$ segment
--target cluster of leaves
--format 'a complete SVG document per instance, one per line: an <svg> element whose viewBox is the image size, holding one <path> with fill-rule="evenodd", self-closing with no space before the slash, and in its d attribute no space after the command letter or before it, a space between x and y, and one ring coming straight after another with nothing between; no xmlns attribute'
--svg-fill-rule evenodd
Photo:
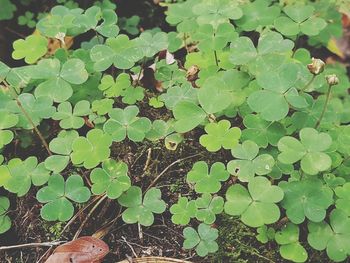
<svg viewBox="0 0 350 263"><path fill-rule="evenodd" d="M258 229L257 239L263 242L277 242L282 258L296 262L305 262L308 257L304 242L298 237L307 236L308 245L317 250L325 250L332 261L343 261L350 255L349 158L350 128L348 87L350 83L343 65L336 63L332 65L313 64L309 51L296 45L300 37L307 38L310 45L326 45L332 35L341 25L334 5L327 4L325 10L320 8L327 0L285 5L269 0L243 1L219 0L187 0L167 5L166 21L177 29L167 33L156 29L138 32L138 18L123 19L119 26L114 4L104 1L84 10L67 1L55 7L35 25L38 33L14 41L12 58L29 64L12 69L0 61L0 187L20 197L26 195L34 184L37 200L42 203L41 218L50 221L67 221L74 215L74 203L85 203L94 195L115 200L121 207L121 219L128 224L152 225L156 215L165 212L167 205L161 198L162 192L155 186L139 186L134 175L128 175L128 163L112 158L111 147L113 143L141 143L148 139L151 143L163 142L167 150L176 150L179 143L195 140L209 152L231 152L233 158L222 160L205 160L196 162L186 176L186 181L192 191L190 199L182 196L170 208L173 223L181 225L198 222L198 226L184 228L184 249L195 249L200 257L217 251L218 230L213 226L217 216L223 212L238 217L247 225ZM24 159L15 158L5 150L12 144L31 145L21 133L33 129L49 156L28 156ZM0 232L7 231L10 227L8 198L0 197ZM72 51L66 40L89 32L85 35L97 35ZM151 119L152 114L145 116L145 97L154 111L167 113L167 119ZM153 71L157 89L151 89L141 80L148 70ZM0 19L10 19L15 8L8 0L0 0L1 6L8 10L6 18L0 11ZM56 38L61 46L48 53L49 38ZM183 66L171 54L179 50L185 54ZM289 222L281 228L279 220L284 213ZM45 137L45 128L52 133ZM82 176L87 170L89 177ZM313 68L319 66L317 73Z"/></svg>

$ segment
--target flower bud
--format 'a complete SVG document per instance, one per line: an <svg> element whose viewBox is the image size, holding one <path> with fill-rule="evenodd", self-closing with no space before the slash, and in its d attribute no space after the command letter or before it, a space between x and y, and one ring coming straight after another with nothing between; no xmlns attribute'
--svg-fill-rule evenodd
<svg viewBox="0 0 350 263"><path fill-rule="evenodd" d="M312 74L317 75L323 72L325 65L325 63L320 59L318 59L312 58L312 63L307 65L307 67Z"/></svg>
<svg viewBox="0 0 350 263"><path fill-rule="evenodd" d="M327 83L331 86L336 85L339 83L339 79L338 78L335 74L330 74L332 75L327 75L326 78Z"/></svg>

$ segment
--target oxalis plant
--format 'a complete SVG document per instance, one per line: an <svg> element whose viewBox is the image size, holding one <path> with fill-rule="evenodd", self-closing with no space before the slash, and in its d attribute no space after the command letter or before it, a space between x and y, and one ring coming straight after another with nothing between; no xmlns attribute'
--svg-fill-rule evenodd
<svg viewBox="0 0 350 263"><path fill-rule="evenodd" d="M0 233L6 232L11 227L11 203L14 196L24 198L29 191L35 191L42 220L67 222L90 199L102 201L108 198L120 207L120 219L125 223L147 227L152 225L157 217L168 209L173 223L183 227L184 249L192 249L202 258L219 250L217 219L224 213L238 218L249 227L256 229L257 241L278 245L281 257L294 262L306 262L312 250L324 251L331 260L339 263L350 257L350 184L348 176L350 165L350 122L348 89L350 84L344 65L336 62L326 64L299 44L307 42L309 49L326 48L331 36L338 36L341 31L341 18L336 5L326 0L310 1L278 1L188 0L163 4L171 31L147 30L140 33L137 18L123 19L120 28L114 4L96 4L85 10L73 5L58 5L37 21L35 33L13 43L12 58L21 62L23 66L13 68L0 61L0 185L11 197L0 196ZM130 174L130 164L113 156L113 145L130 143L162 145L164 151L176 151L179 144L194 142L216 157L195 161L183 177L190 189L190 195L178 195L178 201L166 203L162 198L165 189L157 186L158 176L141 184L137 174ZM36 157L24 149L20 159L9 151L18 142L25 147L28 137L23 134L30 134L31 143L42 149ZM150 65L161 88L150 90L142 83L145 68ZM1 0L0 20L10 19L17 7L8 0ZM67 40L82 35L95 37L69 48ZM154 111L167 112L170 118L156 119L146 114L148 108ZM34 28L33 16L27 13L20 22ZM48 46L50 39L57 39L61 46L49 53ZM53 127L55 132L45 132Z"/></svg>

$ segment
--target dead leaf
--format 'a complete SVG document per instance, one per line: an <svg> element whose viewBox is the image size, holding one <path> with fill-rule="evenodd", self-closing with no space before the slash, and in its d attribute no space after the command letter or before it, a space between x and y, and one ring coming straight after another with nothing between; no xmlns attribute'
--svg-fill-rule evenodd
<svg viewBox="0 0 350 263"><path fill-rule="evenodd" d="M86 236L87 237L82 237L59 246L54 250L53 254L49 257L45 263L100 263L103 258L108 254L109 248L107 244L103 241L94 237Z"/></svg>

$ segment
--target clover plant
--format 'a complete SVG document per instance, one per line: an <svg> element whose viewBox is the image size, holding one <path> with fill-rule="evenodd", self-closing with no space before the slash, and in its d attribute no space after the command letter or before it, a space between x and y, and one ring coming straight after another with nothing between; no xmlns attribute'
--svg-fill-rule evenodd
<svg viewBox="0 0 350 263"><path fill-rule="evenodd" d="M183 231L184 238L185 238L183 246L184 249L190 249L195 248L196 252L198 255L203 257L207 255L209 253L213 253L217 251L218 249L218 243L217 245L216 240L218 237L218 230L206 224L202 223L198 226L198 228L197 232L194 228L190 227L186 227Z"/></svg>
<svg viewBox="0 0 350 263"><path fill-rule="evenodd" d="M109 199L114 199L118 198L121 194L130 188L131 184L131 180L127 174L128 170L128 166L123 162L117 162L114 160L110 159L102 162L102 168L97 168L93 169L90 175L91 182L93 183L91 190L93 194L99 195L105 192Z"/></svg>
<svg viewBox="0 0 350 263"><path fill-rule="evenodd" d="M16 200L34 194L41 205L40 218L49 221L67 221L74 216L74 202L78 203L83 217L92 211L99 216L97 207L104 201L106 209L115 208L116 216L110 220L150 227L168 207L171 221L183 231L184 249L192 249L202 258L218 250L220 245L216 241L221 228L223 213L236 217L249 227L256 228L257 239L266 246L278 249L283 260L298 262L314 261L315 250L322 251L335 263L350 259L350 216L349 195L350 149L349 79L344 53L335 45L343 33L341 13L347 14L344 1L275 1L263 0L247 1L211 0L161 1L166 21L157 21L158 28L152 28L153 18L131 14L129 18L117 16L117 5L108 0L100 0L89 6L72 1L60 0L49 10L32 9L19 12L28 1L0 0L0 20L6 20L6 34L14 20L26 34L8 44L10 57L0 64L0 185L2 193L10 198L0 197L0 234L10 229L13 214L8 207L20 203ZM169 192L168 182L181 181L181 175L188 185L179 191ZM88 208L97 200L94 208Z"/></svg>
<svg viewBox="0 0 350 263"><path fill-rule="evenodd" d="M142 189L136 186L132 186L124 193L118 198L118 202L123 206L128 208L123 212L122 217L125 223L138 223L144 226L149 226L153 224L154 220L154 214L160 214L164 212L166 208L166 204L161 198L161 190L154 188L149 189L142 198Z"/></svg>
<svg viewBox="0 0 350 263"><path fill-rule="evenodd" d="M45 204L41 209L40 213L43 219L50 221L54 221L57 220L62 221L66 221L70 219L73 215L74 211L74 207L71 201L79 203L83 203L89 200L91 194L89 188L85 186L82 177L78 175L70 175L66 181L60 174L56 174L51 176L48 182L48 185L40 189L37 193L37 197L38 201Z"/></svg>

